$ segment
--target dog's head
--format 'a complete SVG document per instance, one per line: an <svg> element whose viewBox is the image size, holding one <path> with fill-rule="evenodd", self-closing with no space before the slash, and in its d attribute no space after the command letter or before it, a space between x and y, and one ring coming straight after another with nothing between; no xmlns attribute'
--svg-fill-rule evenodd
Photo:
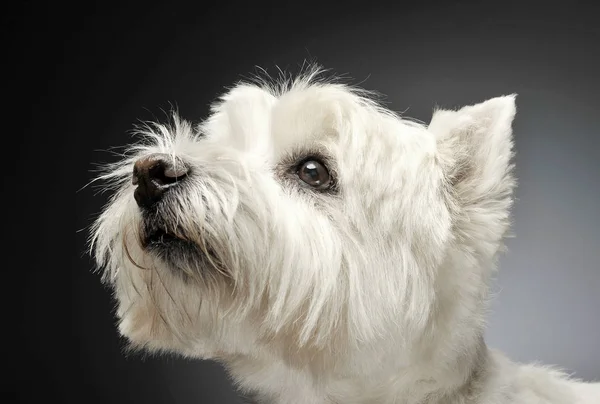
<svg viewBox="0 0 600 404"><path fill-rule="evenodd" d="M95 224L91 244L118 301L119 330L136 347L177 352L191 356L217 359L265 352L295 363L325 357L328 364L351 360L355 354L380 356L380 366L390 348L405 353L405 360L464 344L479 337L488 278L509 223L509 211L514 180L511 176L511 124L515 113L514 96L504 96L455 111L437 110L428 126L402 119L369 99L364 93L341 84L319 81L310 74L284 85L238 84L212 107L211 116L196 128L175 116L171 125L152 124L142 129L142 141L131 148L129 157L113 166L104 177L117 190Z"/></svg>

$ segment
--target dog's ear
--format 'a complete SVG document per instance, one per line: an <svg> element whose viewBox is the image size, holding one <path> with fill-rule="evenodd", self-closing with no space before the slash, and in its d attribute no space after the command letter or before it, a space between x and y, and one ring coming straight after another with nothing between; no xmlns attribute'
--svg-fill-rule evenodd
<svg viewBox="0 0 600 404"><path fill-rule="evenodd" d="M464 220L459 230L466 236L485 238L485 234L496 241L503 236L508 226L509 209L512 203L512 192L515 186L515 180L512 175L513 140L512 135L512 125L516 111L515 101L516 94L499 97L474 105L455 110L435 110L428 130L436 136L439 160L444 169L452 196L452 201L461 213Z"/></svg>

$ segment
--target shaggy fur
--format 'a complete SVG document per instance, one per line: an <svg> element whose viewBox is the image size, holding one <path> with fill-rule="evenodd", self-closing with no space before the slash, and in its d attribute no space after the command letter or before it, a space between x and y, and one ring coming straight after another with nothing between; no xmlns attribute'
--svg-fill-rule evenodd
<svg viewBox="0 0 600 404"><path fill-rule="evenodd" d="M252 393L260 402L292 404L402 403L495 404L519 403L600 404L600 385L578 382L557 371L537 366L515 364L486 346L482 339L490 279L507 230L515 180L512 174L512 122L515 115L515 95L503 96L457 110L436 110L428 126L402 118L380 106L367 92L322 77L316 67L293 79L239 83L213 104L210 117L197 127L175 116L171 125L149 124L139 128L142 140L130 148L128 155L101 176L115 192L93 228L91 246L118 303L119 330L133 348L151 352L169 352L223 363L242 392ZM153 210L140 209L133 198L132 168L135 161L152 153L164 153L190 168L190 174L167 192ZM297 166L308 159L322 162L330 174L331 186L321 190L307 185L298 175ZM156 228L170 233L180 241L158 252L147 248L145 237Z"/></svg>

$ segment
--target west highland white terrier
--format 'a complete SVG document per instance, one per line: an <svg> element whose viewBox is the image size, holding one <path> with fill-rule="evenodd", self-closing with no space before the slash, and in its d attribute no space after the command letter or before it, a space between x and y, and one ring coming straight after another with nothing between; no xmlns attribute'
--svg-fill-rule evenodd
<svg viewBox="0 0 600 404"><path fill-rule="evenodd" d="M141 141L130 147L128 155L100 176L115 192L93 227L90 245L118 303L118 328L132 349L171 353L223 363L241 392L251 392L259 402L291 404L403 403L412 404L600 403L600 385L579 382L558 371L541 366L516 364L486 346L483 338L490 280L509 225L515 179L512 174L512 122L516 112L515 95L502 96L456 110L435 110L429 126L405 119L379 105L368 92L321 77L319 69L313 68L295 78L240 83L218 99L206 120L196 127L174 115L169 125L151 123L140 127Z"/></svg>

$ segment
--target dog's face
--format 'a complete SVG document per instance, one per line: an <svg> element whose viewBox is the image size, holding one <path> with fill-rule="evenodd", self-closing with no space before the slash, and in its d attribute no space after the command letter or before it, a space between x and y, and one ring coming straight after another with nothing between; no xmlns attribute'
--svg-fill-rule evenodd
<svg viewBox="0 0 600 404"><path fill-rule="evenodd" d="M195 357L222 359L265 352L293 363L327 357L327 364L351 360L355 353L383 354L387 345L406 353L406 362L419 353L442 350L479 335L490 269L507 227L513 181L510 175L511 123L515 112L514 97L502 97L456 111L436 111L429 127L403 120L345 86L310 81L310 77L298 80L283 92L256 85L239 85L227 93L212 109L212 115L197 128L175 117L172 126L153 125L144 129L144 142L132 147L130 156L111 168L106 177L117 190L95 225L92 242L97 258L116 294L120 332L136 347L172 351Z"/></svg>

